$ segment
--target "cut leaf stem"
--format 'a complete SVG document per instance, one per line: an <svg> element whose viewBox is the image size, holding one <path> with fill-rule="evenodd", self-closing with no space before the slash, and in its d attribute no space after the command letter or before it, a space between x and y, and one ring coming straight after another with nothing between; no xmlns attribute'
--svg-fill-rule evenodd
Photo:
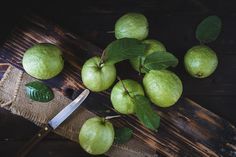
<svg viewBox="0 0 236 157"><path fill-rule="evenodd" d="M128 96L132 98L132 96L130 95L128 90L125 86L123 82L119 76L117 76L117 78L120 82L121 81L123 87L128 95Z"/></svg>
<svg viewBox="0 0 236 157"><path fill-rule="evenodd" d="M106 120L117 118L121 117L121 115L116 115L112 116L109 116L105 117L105 121Z"/></svg>
<svg viewBox="0 0 236 157"><path fill-rule="evenodd" d="M105 50L103 50L100 60L99 66L101 66L104 62Z"/></svg>
<svg viewBox="0 0 236 157"><path fill-rule="evenodd" d="M112 34L116 32L114 31L113 29L112 31L108 31L105 33Z"/></svg>

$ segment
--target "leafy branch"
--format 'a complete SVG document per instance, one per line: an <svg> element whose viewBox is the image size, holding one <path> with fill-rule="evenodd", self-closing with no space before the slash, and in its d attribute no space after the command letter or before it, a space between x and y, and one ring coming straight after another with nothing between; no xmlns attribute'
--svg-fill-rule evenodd
<svg viewBox="0 0 236 157"><path fill-rule="evenodd" d="M137 117L142 123L144 125L148 128L154 131L157 131L158 128L160 123L160 118L158 114L151 108L151 104L149 100L144 96L140 95L136 95L132 96L130 95L128 90L123 82L120 78L121 77L117 77L118 79L121 83L124 89L127 93L133 102L135 106L135 114Z"/></svg>

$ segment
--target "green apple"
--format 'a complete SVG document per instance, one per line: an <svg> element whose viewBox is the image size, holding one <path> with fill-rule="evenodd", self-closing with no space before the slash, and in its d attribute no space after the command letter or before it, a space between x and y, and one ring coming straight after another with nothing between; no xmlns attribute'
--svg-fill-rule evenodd
<svg viewBox="0 0 236 157"><path fill-rule="evenodd" d="M114 65L114 64L101 63L101 59L98 57L93 57L91 58L85 62L84 66L83 64L81 75L82 75L82 80L85 86L92 91L97 92L99 92L107 89L112 85L116 78L116 69Z"/></svg>
<svg viewBox="0 0 236 157"><path fill-rule="evenodd" d="M38 79L40 79L44 80L49 79L57 75L62 71L64 64L64 62L62 57L62 53L60 49L56 46L52 44L46 43L42 43L34 45L30 48L24 53L22 62L24 70L30 75Z"/></svg>
<svg viewBox="0 0 236 157"><path fill-rule="evenodd" d="M103 154L108 151L111 146L112 146L114 139L114 129L112 123L111 123L103 118L98 117L95 117L88 119L83 125L80 131L79 136L79 142L81 146L84 150L90 154L95 155Z"/></svg>
<svg viewBox="0 0 236 157"><path fill-rule="evenodd" d="M141 40L145 39L148 35L149 30L148 29L148 22L146 18L143 14L137 13L127 13L118 19L115 25L115 36L117 39L126 38L134 38L140 40Z"/></svg>
<svg viewBox="0 0 236 157"><path fill-rule="evenodd" d="M132 80L126 79L128 80L122 80L122 83L120 80L113 88L111 94L111 101L114 108L119 112L123 114L132 114L135 112L135 108L134 104L132 100L132 97L136 95L144 95L144 91L142 87L138 82Z"/></svg>
<svg viewBox="0 0 236 157"><path fill-rule="evenodd" d="M143 81L144 88L147 95L154 104L161 107L167 107L171 106L177 102L177 101L180 97L182 93L183 89L182 83L178 76L172 72L167 70L151 70L144 76Z"/></svg>
<svg viewBox="0 0 236 157"><path fill-rule="evenodd" d="M218 59L216 53L210 48L204 45L197 45L199 46L195 46L188 50L184 57L184 64L187 71L191 76L198 78L203 78L207 77L213 73L217 67L218 63Z"/></svg>
<svg viewBox="0 0 236 157"><path fill-rule="evenodd" d="M130 59L130 62L132 66L136 71L140 71L140 62L142 66L142 64L143 64L146 57L147 56L153 53L154 52L163 51L161 52L166 51L166 49L164 45L160 42L156 40L150 39L146 40L145 40L142 42L148 45L148 46L145 52L145 56L141 57L137 57L132 59ZM145 73L144 70L141 69L141 73Z"/></svg>

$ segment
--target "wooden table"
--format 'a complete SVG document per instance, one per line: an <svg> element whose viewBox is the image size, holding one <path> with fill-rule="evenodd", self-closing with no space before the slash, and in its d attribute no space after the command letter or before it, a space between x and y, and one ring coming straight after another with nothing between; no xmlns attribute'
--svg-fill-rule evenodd
<svg viewBox="0 0 236 157"><path fill-rule="evenodd" d="M57 23L76 33L100 47L105 47L110 41L114 40L114 35L105 32L113 30L115 21L119 16L128 11L139 11L144 13L148 18L150 22L150 38L154 38L163 42L169 51L175 53L180 60L180 64L176 70L184 83L184 95L192 99L213 112L230 121L231 123L236 124L236 117L235 112L236 108L234 99L236 95L236 66L235 62L236 58L235 34L236 18L233 6L233 2L229 3L224 3L220 1L216 4L210 4L192 0L187 3L174 2L170 3L170 1L162 2L151 1L151 2L130 1L122 3L127 3L125 6L116 2L102 1L101 3L95 2L89 5L90 1L86 1L86 4L55 4L54 8L50 5L31 5L31 12L37 13L51 19ZM219 15L223 21L223 31L218 40L210 45L217 53L219 57L219 66L215 73L210 77L202 80L191 78L185 71L182 64L184 53L192 46L198 44L194 36L194 30L199 21L208 15L214 14ZM35 133L39 129L35 125L2 109L0 109L0 150L1 156L12 156L19 147ZM56 135L52 134L42 142L37 149L32 152L31 156L69 156L86 155L76 143L71 142ZM18 22L19 17L29 12L23 10L28 7L16 8L18 15L8 16L15 19L8 24L4 23L1 27L1 33L7 35L12 27L9 26L13 26ZM1 39L3 42L4 38L2 35Z"/></svg>

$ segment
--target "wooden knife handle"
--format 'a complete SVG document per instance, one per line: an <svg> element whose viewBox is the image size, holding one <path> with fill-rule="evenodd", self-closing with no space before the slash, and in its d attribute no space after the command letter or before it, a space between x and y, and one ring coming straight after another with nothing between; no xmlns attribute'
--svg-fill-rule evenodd
<svg viewBox="0 0 236 157"><path fill-rule="evenodd" d="M32 137L30 141L29 141L18 151L16 156L19 157L24 157L31 151L33 147L39 143L42 139L50 133L52 129L49 125L45 125L34 137Z"/></svg>

